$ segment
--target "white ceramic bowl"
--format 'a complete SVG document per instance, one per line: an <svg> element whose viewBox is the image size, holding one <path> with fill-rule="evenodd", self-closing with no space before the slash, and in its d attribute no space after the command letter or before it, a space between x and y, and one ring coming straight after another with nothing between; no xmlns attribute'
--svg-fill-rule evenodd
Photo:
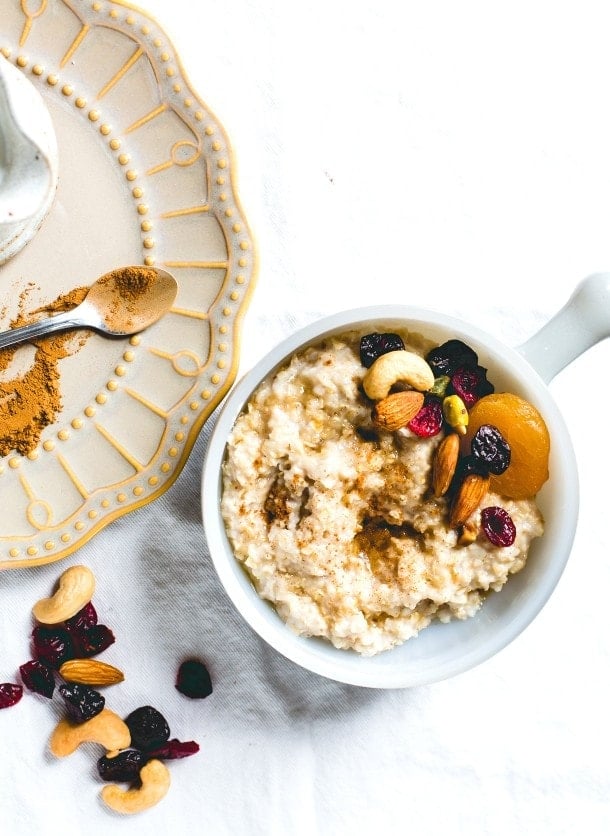
<svg viewBox="0 0 610 836"><path fill-rule="evenodd" d="M435 682L463 672L488 659L519 635L541 610L559 580L571 551L578 515L578 475L572 444L561 414L545 385L560 369L594 343L610 334L610 275L599 274L584 281L561 312L521 348L511 349L477 328L440 313L410 307L381 306L343 312L311 324L278 345L237 384L225 402L210 439L203 470L202 499L204 529L215 569L230 598L252 628L280 653L305 668L336 681L375 688L399 688ZM246 573L233 554L220 513L221 471L228 434L257 385L286 362L294 352L327 336L355 329L390 331L400 325L440 343L450 338L459 338L474 348L498 391L512 391L533 403L545 418L551 437L550 478L537 497L545 520L545 534L533 543L525 569L512 577L501 591L489 595L476 615L468 620L433 624L399 647L372 657L363 657L352 651L339 650L323 639L296 636L286 627L270 604L259 598Z"/></svg>

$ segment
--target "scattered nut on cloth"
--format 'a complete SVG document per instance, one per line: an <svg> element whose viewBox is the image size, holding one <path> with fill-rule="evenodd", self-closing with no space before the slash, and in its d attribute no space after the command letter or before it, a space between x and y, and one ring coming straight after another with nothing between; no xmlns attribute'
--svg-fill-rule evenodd
<svg viewBox="0 0 610 836"><path fill-rule="evenodd" d="M580 522L573 553L558 587L539 617L513 644L478 669L429 687L378 692L333 683L299 669L260 641L236 612L215 576L201 529L200 472L210 426L204 429L181 476L162 498L112 523L68 559L56 565L0 573L0 682L17 681L19 665L28 660L32 604L49 595L60 572L72 565L88 565L96 577L95 605L117 639L100 657L126 675L104 692L110 709L123 718L140 705L154 705L168 718L172 736L200 742L200 753L170 764L171 787L156 806L127 818L106 808L94 765L100 747L86 743L65 759L51 756L48 743L59 719L43 698L25 694L18 704L0 712L0 832L2 836L185 833L201 836L364 836L372 833L468 836L572 836L610 833L609 698L610 632L607 625L610 540L604 474L608 455L591 418L605 414L610 347L606 341L556 378L550 390L566 416L580 468ZM245 371L276 342L322 314L366 304L411 304L466 318L510 345L520 345L560 308L582 276L609 267L607 186L610 181L607 34L603 4L586 2L577 8L516 0L508 4L355 0L350 5L312 0L301 7L277 0L233 0L233 4L139 0L169 33L194 88L226 128L238 162L238 189L262 259L257 284L244 323L240 371ZM190 700L173 685L180 661L197 656L207 661L215 690L203 700ZM65 119L73 100L62 96L60 76L57 113ZM83 171L84 200L100 198ZM160 236L160 221L149 207L154 237ZM54 242L48 257L61 258L62 242ZM29 3L34 39L38 3ZM176 165L155 177L181 176ZM129 133L120 152L129 153Z"/></svg>

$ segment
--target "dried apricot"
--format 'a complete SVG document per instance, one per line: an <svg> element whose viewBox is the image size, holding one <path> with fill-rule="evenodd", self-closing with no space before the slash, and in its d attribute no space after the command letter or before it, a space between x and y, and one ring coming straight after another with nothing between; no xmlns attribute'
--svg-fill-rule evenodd
<svg viewBox="0 0 610 836"><path fill-rule="evenodd" d="M490 489L513 499L521 499L535 496L549 476L548 465L550 446L550 437L544 420L536 408L526 400L512 393L495 393L485 396L475 403L470 411L468 429L463 441L463 451L469 454L471 442L478 429L483 425L488 424L496 427L510 446L511 454L510 465L503 474L491 477Z"/></svg>

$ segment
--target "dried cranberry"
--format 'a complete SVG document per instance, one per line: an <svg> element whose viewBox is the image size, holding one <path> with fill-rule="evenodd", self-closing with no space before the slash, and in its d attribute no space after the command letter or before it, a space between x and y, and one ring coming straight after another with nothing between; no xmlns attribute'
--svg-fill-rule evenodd
<svg viewBox="0 0 610 836"><path fill-rule="evenodd" d="M417 414L406 426L419 437L426 438L434 436L441 430L443 423L442 403L438 398L432 397L426 397L423 406Z"/></svg>
<svg viewBox="0 0 610 836"><path fill-rule="evenodd" d="M363 366L369 368L378 357L391 351L402 350L405 348L403 340L398 334L392 333L380 333L376 332L362 336L360 343L360 359Z"/></svg>
<svg viewBox="0 0 610 836"><path fill-rule="evenodd" d="M97 765L98 772L103 781L108 781L132 782L138 779L141 767L145 764L147 757L141 752L135 749L127 749L120 752L114 757L103 756L98 760Z"/></svg>
<svg viewBox="0 0 610 836"><path fill-rule="evenodd" d="M58 690L64 700L68 714L73 721L77 723L82 723L90 719L100 713L104 707L105 703L105 698L97 691L87 686L74 683L60 685Z"/></svg>
<svg viewBox="0 0 610 836"><path fill-rule="evenodd" d="M19 685L11 683L2 683L0 686L0 709L7 708L12 706L19 702L23 694L23 688Z"/></svg>
<svg viewBox="0 0 610 836"><path fill-rule="evenodd" d="M478 365L474 366L466 366L458 368L451 376L451 381L447 391L457 395L462 398L467 408L472 407L476 401L485 395L490 394L494 391L494 387L487 379L487 370L481 366Z"/></svg>
<svg viewBox="0 0 610 836"><path fill-rule="evenodd" d="M161 746L152 750L148 750L147 755L148 758L170 759L177 759L186 757L197 753L200 749L199 744L194 741L188 741L184 742L177 739L171 739Z"/></svg>
<svg viewBox="0 0 610 836"><path fill-rule="evenodd" d="M474 350L458 339L452 339L431 350L426 357L426 360L431 367L436 377L444 375L450 375L457 369L463 366L470 365L476 366L478 363L478 357Z"/></svg>
<svg viewBox="0 0 610 836"><path fill-rule="evenodd" d="M511 452L509 444L504 438L498 428L489 424L483 424L478 429L471 442L471 452L476 459L485 463L489 472L495 475L499 475L506 471L510 463L511 457Z"/></svg>
<svg viewBox="0 0 610 836"><path fill-rule="evenodd" d="M105 625L98 624L73 634L73 641L79 657L89 657L94 656L100 653L116 641L115 637L111 630Z"/></svg>
<svg viewBox="0 0 610 836"><path fill-rule="evenodd" d="M59 668L63 662L74 657L74 650L71 637L67 630L61 627L48 627L40 626L35 627L32 633L34 653L36 659L55 668Z"/></svg>
<svg viewBox="0 0 610 836"><path fill-rule="evenodd" d="M64 622L65 628L72 632L79 633L92 627L97 625L98 619L97 613L92 602L88 602L78 613Z"/></svg>
<svg viewBox="0 0 610 836"><path fill-rule="evenodd" d="M497 506L491 506L483 509L481 513L482 526L485 533L492 544L496 546L506 547L510 546L514 543L516 536L516 529L513 520L505 509Z"/></svg>
<svg viewBox="0 0 610 836"><path fill-rule="evenodd" d="M177 676L176 685L177 690L189 698L204 698L210 695L213 690L210 675L204 663L196 659L190 659L185 661L180 665Z"/></svg>
<svg viewBox="0 0 610 836"><path fill-rule="evenodd" d="M50 699L53 695L55 687L55 679L53 671L49 666L37 660L32 660L22 664L19 668L22 680L26 687L31 691Z"/></svg>
<svg viewBox="0 0 610 836"><path fill-rule="evenodd" d="M170 737L170 729L168 723L160 712L151 706L142 706L131 713L125 720L130 732L132 745L136 748L145 751L158 747L165 743Z"/></svg>

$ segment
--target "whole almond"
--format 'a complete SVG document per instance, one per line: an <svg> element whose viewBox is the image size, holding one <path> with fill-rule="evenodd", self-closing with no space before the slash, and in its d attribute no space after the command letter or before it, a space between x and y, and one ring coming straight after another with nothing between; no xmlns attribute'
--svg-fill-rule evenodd
<svg viewBox="0 0 610 836"><path fill-rule="evenodd" d="M457 527L464 525L468 519L479 506L488 491L490 478L474 473L472 473L466 476L459 489L451 509L450 518L450 526Z"/></svg>
<svg viewBox="0 0 610 836"><path fill-rule="evenodd" d="M439 445L436 452L433 464L432 483L433 492L435 497L443 496L448 490L455 472L458 460L460 448L460 442L458 434L454 432L446 436Z"/></svg>
<svg viewBox="0 0 610 836"><path fill-rule="evenodd" d="M94 686L102 686L116 684L124 680L124 673L117 668L109 664L93 659L75 659L64 662L59 669L59 673L66 681L78 684Z"/></svg>
<svg viewBox="0 0 610 836"><path fill-rule="evenodd" d="M424 403L424 395L419 392L410 390L393 393L377 402L373 410L373 420L380 427L388 431L392 432L405 426L417 415Z"/></svg>

